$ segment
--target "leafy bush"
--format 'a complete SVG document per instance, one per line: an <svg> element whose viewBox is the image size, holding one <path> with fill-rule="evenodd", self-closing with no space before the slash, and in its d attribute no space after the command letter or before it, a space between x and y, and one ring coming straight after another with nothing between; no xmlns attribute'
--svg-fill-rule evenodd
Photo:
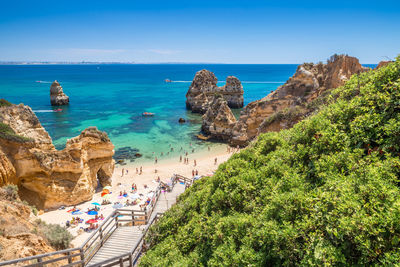
<svg viewBox="0 0 400 267"><path fill-rule="evenodd" d="M13 104L4 99L0 99L0 107L9 106L10 106L12 105Z"/></svg>
<svg viewBox="0 0 400 267"><path fill-rule="evenodd" d="M195 266L296 266L345 265L349 266L380 265L396 266L400 261L400 102L400 56L397 61L382 68L352 77L344 86L337 89L324 101L327 105L320 108L318 113L298 123L290 130L260 135L256 142L221 165L215 175L197 182L179 197L179 202L169 210L149 232L150 249L141 260L142 266Z"/></svg>
<svg viewBox="0 0 400 267"><path fill-rule="evenodd" d="M40 234L49 241L50 245L55 248L59 250L65 249L69 248L71 240L73 239L73 237L67 229L57 224L49 224L39 219L35 221L36 225L36 233Z"/></svg>

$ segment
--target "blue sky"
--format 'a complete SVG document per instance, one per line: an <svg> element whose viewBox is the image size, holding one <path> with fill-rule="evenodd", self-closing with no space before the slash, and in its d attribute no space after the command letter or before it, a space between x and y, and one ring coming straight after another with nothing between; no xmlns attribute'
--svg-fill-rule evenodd
<svg viewBox="0 0 400 267"><path fill-rule="evenodd" d="M0 0L0 61L78 61L171 62L260 63L295 63L324 61L333 53L345 53L358 57L362 63L374 63L397 56L400 52L400 1L342 1L306 1L259 1L243 0L217 1L202 0L194 1L159 0L123 1L114 0L80 1Z"/></svg>

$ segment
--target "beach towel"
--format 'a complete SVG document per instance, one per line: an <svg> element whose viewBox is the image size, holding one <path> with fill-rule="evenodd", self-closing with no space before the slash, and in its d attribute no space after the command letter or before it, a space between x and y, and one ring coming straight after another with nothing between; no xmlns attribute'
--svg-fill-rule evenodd
<svg viewBox="0 0 400 267"><path fill-rule="evenodd" d="M79 215L84 213L79 210L75 210L77 211L74 211L70 214L75 215Z"/></svg>

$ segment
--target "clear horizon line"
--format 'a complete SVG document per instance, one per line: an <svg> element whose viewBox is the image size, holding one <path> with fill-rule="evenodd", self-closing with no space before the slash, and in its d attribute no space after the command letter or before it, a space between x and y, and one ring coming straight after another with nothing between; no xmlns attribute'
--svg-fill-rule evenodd
<svg viewBox="0 0 400 267"><path fill-rule="evenodd" d="M132 62L116 61L12 61L0 60L0 65L87 65L110 64L124 64L128 65L153 64L205 64L228 65L299 65L307 62L299 63L234 63L212 62L172 62L174 61L168 62L138 62L130 61ZM376 65L379 63L359 63L365 65Z"/></svg>

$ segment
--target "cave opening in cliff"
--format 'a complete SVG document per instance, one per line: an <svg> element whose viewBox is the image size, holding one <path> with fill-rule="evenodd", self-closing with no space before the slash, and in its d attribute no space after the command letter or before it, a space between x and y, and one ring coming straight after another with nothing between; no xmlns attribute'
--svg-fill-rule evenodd
<svg viewBox="0 0 400 267"><path fill-rule="evenodd" d="M100 168L97 173L97 185L95 191L98 192L102 191L103 187L107 184L106 183L109 179L109 178L105 171L101 168Z"/></svg>

